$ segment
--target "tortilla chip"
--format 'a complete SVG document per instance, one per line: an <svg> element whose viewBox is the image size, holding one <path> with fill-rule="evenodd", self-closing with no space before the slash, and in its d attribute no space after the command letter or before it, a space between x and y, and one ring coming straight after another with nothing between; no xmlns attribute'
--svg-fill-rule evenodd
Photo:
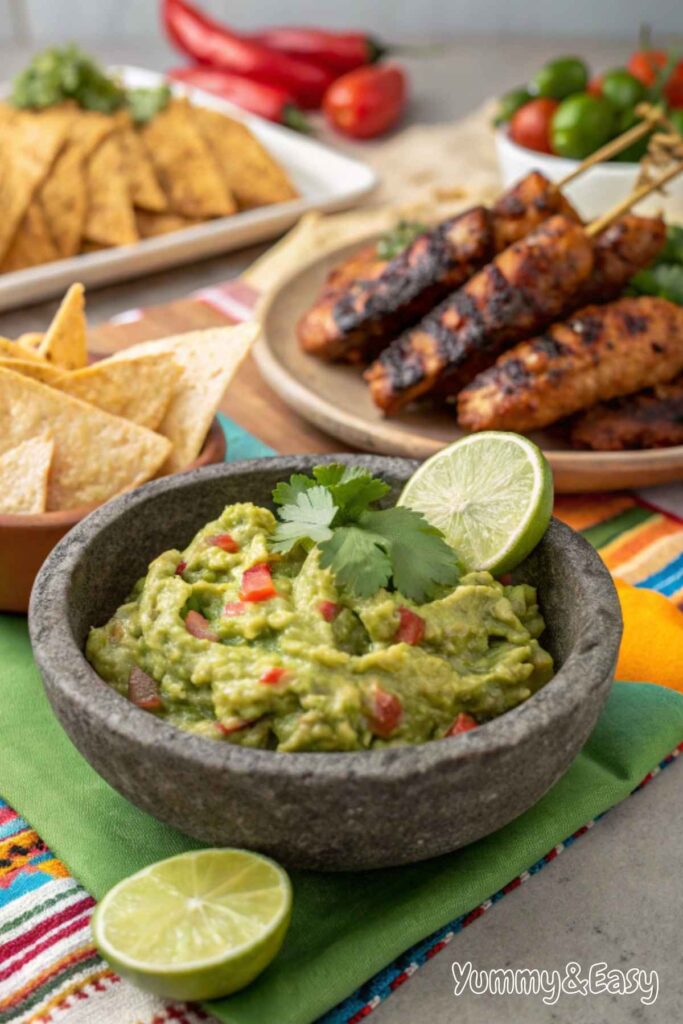
<svg viewBox="0 0 683 1024"><path fill-rule="evenodd" d="M47 431L41 435L33 437L8 450L0 456L0 514L42 514L46 509L48 478L54 450L54 441Z"/></svg>
<svg viewBox="0 0 683 1024"><path fill-rule="evenodd" d="M0 264L0 274L38 265L58 259L60 255L51 235L40 201L35 197L31 202L8 249Z"/></svg>
<svg viewBox="0 0 683 1024"><path fill-rule="evenodd" d="M47 225L59 255L63 257L69 257L78 253L87 207L87 198L82 147L73 143L68 143L57 158L49 175L39 192L39 196Z"/></svg>
<svg viewBox="0 0 683 1024"><path fill-rule="evenodd" d="M76 283L70 287L61 304L38 349L38 355L52 363L66 370L79 369L87 364L86 322L84 312L84 288L82 284Z"/></svg>
<svg viewBox="0 0 683 1024"><path fill-rule="evenodd" d="M170 211L188 217L206 218L229 215L235 212L236 204L225 183L213 157L192 119L191 108L186 100L174 100L141 128L140 134L167 199Z"/></svg>
<svg viewBox="0 0 683 1024"><path fill-rule="evenodd" d="M63 112L58 107L54 112L47 110L39 113L19 111L12 117L0 120L0 149L2 153L0 164L0 209L2 213L0 220L0 259L4 257L29 206L32 197L45 178L66 136L69 123Z"/></svg>
<svg viewBox="0 0 683 1024"><path fill-rule="evenodd" d="M127 351L121 359L107 359L61 377L56 384L56 388L112 414L132 421L153 431L161 423L181 374L180 368L171 354L166 352L138 354L132 349Z"/></svg>
<svg viewBox="0 0 683 1024"><path fill-rule="evenodd" d="M174 446L161 470L161 475L173 473L183 469L197 457L203 445L212 420L227 388L258 334L258 325L250 323L234 326L210 328L139 344L112 357L118 361L131 353L170 352L183 371L167 411L158 429Z"/></svg>
<svg viewBox="0 0 683 1024"><path fill-rule="evenodd" d="M43 361L18 358L4 358L0 356L0 366L39 381L48 385L52 385L61 377L63 377L63 370L48 363Z"/></svg>
<svg viewBox="0 0 683 1024"><path fill-rule="evenodd" d="M143 210L136 210L136 222L140 238L154 237L196 225L203 222L199 219L185 217L172 213L156 213Z"/></svg>
<svg viewBox="0 0 683 1024"><path fill-rule="evenodd" d="M83 232L84 239L103 245L114 246L135 243L138 237L128 181L124 171L122 153L117 132L107 136L95 150L86 163L86 187L88 195L88 203Z"/></svg>
<svg viewBox="0 0 683 1024"><path fill-rule="evenodd" d="M298 197L298 193L290 181L285 171L258 140L246 125L207 108L197 106L192 108L192 117L212 153L228 187L236 199L240 209L247 209L291 200Z"/></svg>
<svg viewBox="0 0 683 1024"><path fill-rule="evenodd" d="M135 206L153 212L162 212L166 210L168 205L163 191L157 180L154 169L141 138L130 124L120 132L119 139L122 151L124 172L127 176L131 197Z"/></svg>
<svg viewBox="0 0 683 1024"><path fill-rule="evenodd" d="M27 350L19 341L13 341L6 338L0 337L0 357L11 359L31 360L39 363L43 361L40 356L34 351Z"/></svg>
<svg viewBox="0 0 683 1024"><path fill-rule="evenodd" d="M68 141L79 149L84 160L89 158L102 141L120 127L120 122L115 115L109 115L94 111L77 108L69 127Z"/></svg>
<svg viewBox="0 0 683 1024"><path fill-rule="evenodd" d="M0 454L47 429L51 431L55 444L46 505L48 510L69 509L103 502L120 492L137 486L153 476L169 454L171 446L166 438L121 418L113 416L77 399L2 367L0 371Z"/></svg>

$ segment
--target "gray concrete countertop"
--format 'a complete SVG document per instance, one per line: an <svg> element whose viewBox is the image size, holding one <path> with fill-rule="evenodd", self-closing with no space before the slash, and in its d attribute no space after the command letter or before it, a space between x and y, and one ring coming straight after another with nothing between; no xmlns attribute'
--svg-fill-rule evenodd
<svg viewBox="0 0 683 1024"><path fill-rule="evenodd" d="M660 1024L681 1019L683 980L680 970L679 920L683 902L683 766L676 762L639 794L625 801L564 854L459 935L371 1016L379 1024L517 1024L574 1024L578 1019L588 1024ZM408 61L413 93L409 121L436 122L461 116L485 98L522 82L548 57L579 51L597 68L604 69L625 60L627 45L584 40L508 40L482 38L456 41L448 53L427 61ZM610 967L655 969L659 974L659 995L653 1006L642 1006L637 996L595 996L578 999L565 994L552 1008L534 997L453 996L452 961L470 962L477 968L508 967L562 969L573 960L585 968L602 960ZM258 247L88 293L88 314L93 325L129 308L160 303L239 274L266 246ZM110 42L100 56L106 62L124 62L162 69L178 61L162 43L144 40L135 45ZM43 329L57 304L50 302L0 315L0 334L12 337L23 331ZM0 51L4 75L13 74L29 56L25 49L3 46ZM362 158L362 145L343 146Z"/></svg>

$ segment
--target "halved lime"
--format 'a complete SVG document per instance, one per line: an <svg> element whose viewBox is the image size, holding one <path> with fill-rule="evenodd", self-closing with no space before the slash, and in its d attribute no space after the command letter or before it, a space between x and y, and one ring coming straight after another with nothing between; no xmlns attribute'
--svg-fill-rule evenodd
<svg viewBox="0 0 683 1024"><path fill-rule="evenodd" d="M540 449L526 438L511 432L490 431L467 435L428 459L407 482L398 503L420 511L431 524L440 529L467 571L484 570L499 574L508 571L521 562L539 542L548 527L553 506L553 481L549 465Z"/></svg>
<svg viewBox="0 0 683 1024"><path fill-rule="evenodd" d="M227 995L249 984L274 958L282 944L291 916L291 884L285 871L273 861L256 853L235 849L209 849L184 853L151 865L114 886L98 905L92 919L93 937L99 952L119 973L140 986L167 998L182 1000L207 1000Z"/></svg>

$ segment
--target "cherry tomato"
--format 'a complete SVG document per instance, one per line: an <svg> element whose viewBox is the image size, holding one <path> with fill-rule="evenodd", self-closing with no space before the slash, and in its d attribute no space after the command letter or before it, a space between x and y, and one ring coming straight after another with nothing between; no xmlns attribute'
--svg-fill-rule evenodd
<svg viewBox="0 0 683 1024"><path fill-rule="evenodd" d="M683 61L681 61L673 70L664 87L664 94L668 102L669 106L675 110L683 109Z"/></svg>
<svg viewBox="0 0 683 1024"><path fill-rule="evenodd" d="M552 118L559 105L554 99L544 97L532 100L521 107L513 116L510 123L510 136L516 144L541 152L552 153L551 147L550 130Z"/></svg>
<svg viewBox="0 0 683 1024"><path fill-rule="evenodd" d="M658 71L667 64L667 56L665 52L660 50L635 51L628 62L627 67L633 76L640 80L643 85L649 87L654 84Z"/></svg>
<svg viewBox="0 0 683 1024"><path fill-rule="evenodd" d="M587 86L586 91L591 95L598 97L602 95L603 75L595 75L590 80Z"/></svg>
<svg viewBox="0 0 683 1024"><path fill-rule="evenodd" d="M404 108L407 94L407 81L404 71L396 64L363 66L340 77L327 89L323 101L323 110L329 123L340 132L355 138L373 138L386 132L397 122Z"/></svg>

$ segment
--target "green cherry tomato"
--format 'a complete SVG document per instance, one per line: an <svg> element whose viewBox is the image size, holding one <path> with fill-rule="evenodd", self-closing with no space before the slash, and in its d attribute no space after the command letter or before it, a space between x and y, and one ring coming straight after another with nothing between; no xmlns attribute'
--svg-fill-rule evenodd
<svg viewBox="0 0 683 1024"><path fill-rule="evenodd" d="M582 159L589 155L605 143L615 134L617 127L617 115L612 103L603 97L597 97L584 92L567 98L560 105L554 114L551 129L551 139L553 152L560 156L577 159Z"/></svg>
<svg viewBox="0 0 683 1024"><path fill-rule="evenodd" d="M494 124L497 126L508 122L517 110L532 98L526 88L521 87L512 90L508 92L499 99L498 106L494 120Z"/></svg>
<svg viewBox="0 0 683 1024"><path fill-rule="evenodd" d="M610 100L617 110L624 111L634 107L644 99L646 93L645 88L641 82L627 70L619 68L609 71L603 76L601 92L603 96Z"/></svg>
<svg viewBox="0 0 683 1024"><path fill-rule="evenodd" d="M575 57L564 57L548 63L541 68L532 79L530 83L530 92L536 95L561 100L574 93L579 93L586 89L588 81L588 71L584 62Z"/></svg>
<svg viewBox="0 0 683 1024"><path fill-rule="evenodd" d="M619 162L639 162L647 151L652 132L633 143L619 153L615 155L612 159ZM625 110L618 114L616 134L619 135L631 128L641 121L633 109Z"/></svg>

